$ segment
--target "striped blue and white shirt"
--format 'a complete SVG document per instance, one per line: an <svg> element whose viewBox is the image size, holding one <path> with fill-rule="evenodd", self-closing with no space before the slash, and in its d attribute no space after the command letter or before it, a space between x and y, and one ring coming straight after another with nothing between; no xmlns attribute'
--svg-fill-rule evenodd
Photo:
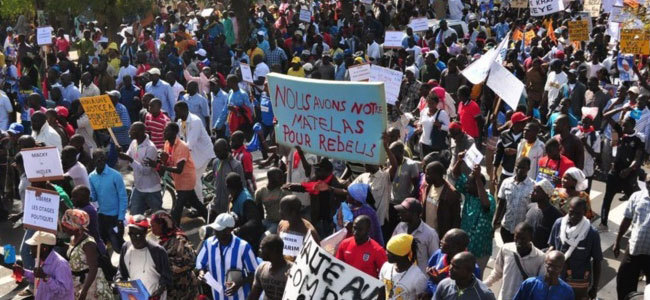
<svg viewBox="0 0 650 300"><path fill-rule="evenodd" d="M234 235L229 245L221 245L215 235L204 242L197 257L196 268L200 270L205 270L211 274L222 287L223 292L227 289L225 285L227 271L234 269L243 271L245 277L253 275L258 265L258 263L250 245L245 241ZM251 286L246 284L232 296L227 296L213 289L212 292L214 300L245 300L250 292Z"/></svg>

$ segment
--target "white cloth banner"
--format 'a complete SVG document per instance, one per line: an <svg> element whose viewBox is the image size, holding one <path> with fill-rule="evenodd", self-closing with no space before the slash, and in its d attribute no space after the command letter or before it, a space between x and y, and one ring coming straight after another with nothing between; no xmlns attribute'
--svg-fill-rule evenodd
<svg viewBox="0 0 650 300"><path fill-rule="evenodd" d="M289 273L282 300L309 299L377 299L384 288L384 284L377 279L339 260L318 245L310 234L308 234L297 258Z"/></svg>
<svg viewBox="0 0 650 300"><path fill-rule="evenodd" d="M530 0L530 6L529 4L530 12L531 16L543 16L564 10L564 4L562 0Z"/></svg>
<svg viewBox="0 0 650 300"><path fill-rule="evenodd" d="M510 106L512 110L516 109L521 98L522 93L524 89L524 84L507 69L499 63L495 62L490 66L490 75L487 81L487 86L493 90L502 100Z"/></svg>
<svg viewBox="0 0 650 300"><path fill-rule="evenodd" d="M464 77L474 84L479 84L485 80L489 72L491 65L495 60L498 62L502 62L504 57L507 50L507 45L509 40L510 39L506 38L499 44L497 48L491 49L477 60L473 62L468 66L461 72Z"/></svg>

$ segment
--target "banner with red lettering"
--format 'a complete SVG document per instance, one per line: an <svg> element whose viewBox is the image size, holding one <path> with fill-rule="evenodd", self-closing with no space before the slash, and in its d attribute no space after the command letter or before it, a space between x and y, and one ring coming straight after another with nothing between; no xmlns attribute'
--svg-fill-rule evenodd
<svg viewBox="0 0 650 300"><path fill-rule="evenodd" d="M386 158L381 139L382 132L386 131L386 104L383 82L357 82L307 79L272 73L267 75L273 111L277 121L275 128L276 141L280 144L291 146L300 146L303 150L318 155L353 162L379 165Z"/></svg>

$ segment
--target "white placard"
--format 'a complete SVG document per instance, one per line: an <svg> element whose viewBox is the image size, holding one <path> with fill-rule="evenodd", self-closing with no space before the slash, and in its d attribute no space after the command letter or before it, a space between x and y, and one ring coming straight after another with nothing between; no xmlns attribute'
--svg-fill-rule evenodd
<svg viewBox="0 0 650 300"><path fill-rule="evenodd" d="M628 13L624 11L623 7L621 6L613 6L611 10L610 16L609 20L611 22L619 23L623 23L627 20L626 19L630 17Z"/></svg>
<svg viewBox="0 0 650 300"><path fill-rule="evenodd" d="M242 76L242 80L249 83L253 83L253 78L251 69L249 65L244 63L240 63L240 68Z"/></svg>
<svg viewBox="0 0 650 300"><path fill-rule="evenodd" d="M37 30L37 44L40 45L48 45L52 43L52 34L53 28L49 26L47 27L38 27Z"/></svg>
<svg viewBox="0 0 650 300"><path fill-rule="evenodd" d="M205 18L206 18L213 14L214 10L214 8L204 8L200 13L201 16Z"/></svg>
<svg viewBox="0 0 650 300"><path fill-rule="evenodd" d="M474 143L466 152L464 157L463 159L466 165L471 169L473 169L476 164L480 164L484 156L483 155L478 149Z"/></svg>
<svg viewBox="0 0 650 300"><path fill-rule="evenodd" d="M564 10L564 4L562 0L530 0L530 4L529 7L531 16L542 16L550 14Z"/></svg>
<svg viewBox="0 0 650 300"><path fill-rule="evenodd" d="M474 84L479 84L485 80L489 72L492 63L496 61L501 62L505 56L505 52L507 51L508 37L499 44L497 48L491 49L477 60L473 62L468 66L461 72L464 77Z"/></svg>
<svg viewBox="0 0 650 300"><path fill-rule="evenodd" d="M370 82L383 82L384 86L386 99L386 103L394 105L398 98L401 85L403 78L403 72L398 71L375 65L372 65L370 69Z"/></svg>
<svg viewBox="0 0 650 300"><path fill-rule="evenodd" d="M27 228L46 231L56 234L59 216L59 211L60 199L59 194L55 192L31 187L27 187L25 193L25 197L23 221L24 226Z"/></svg>
<svg viewBox="0 0 650 300"><path fill-rule="evenodd" d="M353 81L368 81L370 78L370 64L361 64L363 65L358 65L352 66L348 69L349 73L350 80Z"/></svg>
<svg viewBox="0 0 650 300"><path fill-rule="evenodd" d="M598 112L598 107L583 107L581 108L582 116L590 116L593 118L595 118L597 116Z"/></svg>
<svg viewBox="0 0 650 300"><path fill-rule="evenodd" d="M311 12L310 10L302 9L300 11L299 20L303 22L310 23L311 21Z"/></svg>
<svg viewBox="0 0 650 300"><path fill-rule="evenodd" d="M420 31L427 31L429 28L428 24L428 20L425 16L421 18L417 18L413 19L412 18L409 24L409 27L411 27L413 31L417 32Z"/></svg>
<svg viewBox="0 0 650 300"><path fill-rule="evenodd" d="M399 31L386 31L385 33L384 42L383 46L386 47L391 48L389 47L396 48L402 48L402 41L405 35L407 35L403 32Z"/></svg>
<svg viewBox="0 0 650 300"><path fill-rule="evenodd" d="M379 295L384 291L385 287L383 282L349 265L330 254L318 245L310 234L308 234L297 258L289 272L282 299L346 299L379 299Z"/></svg>
<svg viewBox="0 0 650 300"><path fill-rule="evenodd" d="M204 281L218 293L221 294L223 294L223 284L218 282L217 281L212 275L211 272L205 272L204 277Z"/></svg>
<svg viewBox="0 0 650 300"><path fill-rule="evenodd" d="M40 148L35 148L23 149L21 153L23 160L25 172L28 179L33 182L38 181L45 181L55 179L62 179L64 174L58 149L55 147L42 147Z"/></svg>
<svg viewBox="0 0 650 300"><path fill-rule="evenodd" d="M280 232L279 235L281 239L282 239L284 243L283 254L285 256L293 257L297 257L299 253L301 247L303 243L304 236L296 234L285 232Z"/></svg>
<svg viewBox="0 0 650 300"><path fill-rule="evenodd" d="M522 95L524 88L524 84L506 68L499 63L494 62L490 68L490 75L487 81L487 86L493 90L505 103L509 105L512 110L516 110Z"/></svg>

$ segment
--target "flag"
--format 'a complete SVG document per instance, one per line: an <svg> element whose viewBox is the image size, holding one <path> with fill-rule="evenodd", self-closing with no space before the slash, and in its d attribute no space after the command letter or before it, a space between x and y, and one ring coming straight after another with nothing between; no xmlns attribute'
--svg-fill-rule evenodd
<svg viewBox="0 0 650 300"><path fill-rule="evenodd" d="M547 36L555 43L557 43L557 39L555 35L554 30L552 23L552 20L548 19L550 20L547 20Z"/></svg>

